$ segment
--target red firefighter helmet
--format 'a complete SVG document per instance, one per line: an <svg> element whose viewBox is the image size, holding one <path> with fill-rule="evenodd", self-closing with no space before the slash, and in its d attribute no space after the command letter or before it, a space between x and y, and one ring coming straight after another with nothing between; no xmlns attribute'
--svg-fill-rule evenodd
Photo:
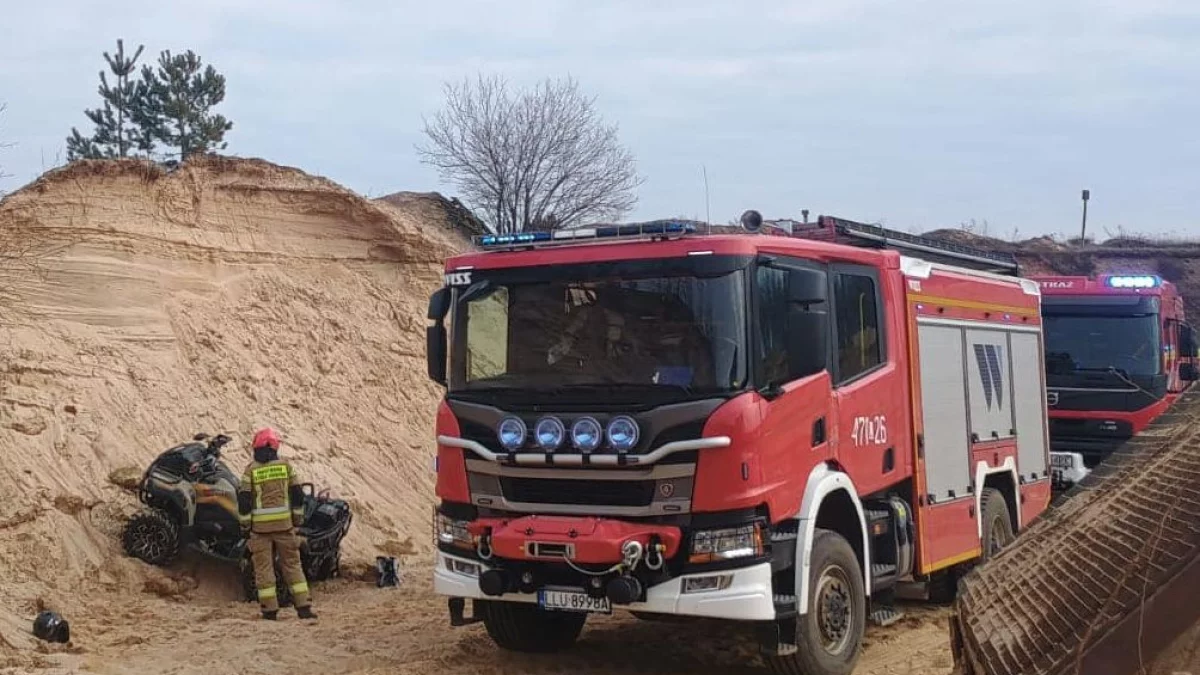
<svg viewBox="0 0 1200 675"><path fill-rule="evenodd" d="M252 449L257 450L261 448L267 447L277 451L280 446L280 440L278 434L270 427L258 430L254 436L252 443Z"/></svg>

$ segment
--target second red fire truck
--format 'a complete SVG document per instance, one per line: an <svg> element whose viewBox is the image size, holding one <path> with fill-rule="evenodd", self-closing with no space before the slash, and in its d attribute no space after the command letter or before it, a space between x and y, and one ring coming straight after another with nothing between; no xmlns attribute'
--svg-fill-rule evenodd
<svg viewBox="0 0 1200 675"><path fill-rule="evenodd" d="M1049 409L1052 474L1057 487L1066 488L1079 481L1118 447L1159 416L1198 377L1195 365L1196 345L1192 328L1186 323L1183 300L1175 285L1154 274L1124 274L1092 278L1075 276L1034 276L1042 291L1043 326L1047 364L1047 404Z"/></svg>
<svg viewBox="0 0 1200 675"><path fill-rule="evenodd" d="M448 597L452 625L482 621L495 643L511 650L549 652L575 642L589 614L625 609L645 618L672 614L755 624L768 661L779 673L850 674L860 652L865 623L894 621L891 593L904 583L950 586L962 567L993 555L1048 506L1050 492L1039 287L1017 276L1016 262L1008 257L825 216L782 233L747 211L744 234L700 234L692 224L672 222L482 237L480 249L446 261L444 286L429 301L429 375L448 389L437 413L436 592Z"/></svg>

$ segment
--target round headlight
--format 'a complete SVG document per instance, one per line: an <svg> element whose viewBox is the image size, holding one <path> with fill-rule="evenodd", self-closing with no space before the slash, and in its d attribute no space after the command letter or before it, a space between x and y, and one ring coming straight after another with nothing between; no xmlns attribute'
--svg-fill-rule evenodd
<svg viewBox="0 0 1200 675"><path fill-rule="evenodd" d="M594 418L584 417L577 420L573 425L571 432L572 441L575 447L585 453L594 451L599 446L603 436L603 431L600 425Z"/></svg>
<svg viewBox="0 0 1200 675"><path fill-rule="evenodd" d="M506 417L499 424L497 428L497 434L500 444L506 449L510 451L514 451L520 448L524 444L527 433L527 428L523 421L517 417Z"/></svg>
<svg viewBox="0 0 1200 675"><path fill-rule="evenodd" d="M535 429L535 437L538 445L544 450L550 451L555 449L561 445L565 437L565 429L563 424L559 419L552 417L544 417L537 422Z"/></svg>
<svg viewBox="0 0 1200 675"><path fill-rule="evenodd" d="M614 418L609 422L606 434L608 442L617 452L625 452L631 449L637 444L639 436L639 430L635 421L627 416L619 416Z"/></svg>

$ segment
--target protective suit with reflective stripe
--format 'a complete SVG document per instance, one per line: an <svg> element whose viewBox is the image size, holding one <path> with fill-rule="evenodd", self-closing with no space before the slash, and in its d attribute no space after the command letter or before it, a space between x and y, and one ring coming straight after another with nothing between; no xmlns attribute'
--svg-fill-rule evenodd
<svg viewBox="0 0 1200 675"><path fill-rule="evenodd" d="M284 579L290 589L295 607L302 618L313 618L309 588L302 569L295 527L303 523L303 494L294 469L289 463L278 458L279 441L273 430L265 429L256 434L254 440L254 460L243 473L238 494L239 516L243 529L249 532L248 547L253 561L259 604L265 618L274 619L279 608L274 567L274 553L278 551Z"/></svg>

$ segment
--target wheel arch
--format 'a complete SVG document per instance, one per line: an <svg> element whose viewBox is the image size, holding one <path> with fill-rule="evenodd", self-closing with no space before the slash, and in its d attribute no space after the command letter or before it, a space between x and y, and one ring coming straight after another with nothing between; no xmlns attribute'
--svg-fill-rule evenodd
<svg viewBox="0 0 1200 675"><path fill-rule="evenodd" d="M976 479L975 483L978 487L975 497L976 503L976 513L982 514L982 498L984 489L991 487L1000 491L1004 498L1009 511L1010 520L1014 533L1019 533L1021 518L1018 475L1014 457L1008 456L1000 467L991 467L985 462L979 462L976 467ZM977 535L982 543L983 531L983 517L976 517Z"/></svg>
<svg viewBox="0 0 1200 675"><path fill-rule="evenodd" d="M149 497L146 505L161 510L175 519L178 525L185 528L194 525L197 507L196 493L193 485L186 481L182 480L174 484L164 484L159 481L154 481L153 489L147 490Z"/></svg>
<svg viewBox="0 0 1200 675"><path fill-rule="evenodd" d="M870 551L863 507L850 476L823 462L810 472L798 517L799 525L795 570L795 583L798 613L802 615L807 614L809 601L809 572L813 541L818 527L836 531L846 539L855 553L861 568L865 595L868 599L871 594Z"/></svg>

